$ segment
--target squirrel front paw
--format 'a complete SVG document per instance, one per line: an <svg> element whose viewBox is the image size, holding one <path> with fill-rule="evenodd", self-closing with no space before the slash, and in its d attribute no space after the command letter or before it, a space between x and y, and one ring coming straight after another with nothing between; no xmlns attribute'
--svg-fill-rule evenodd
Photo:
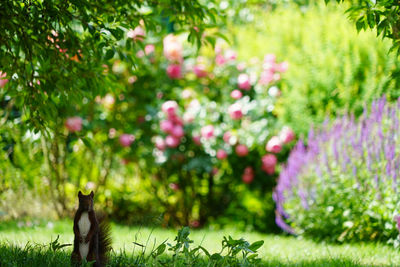
<svg viewBox="0 0 400 267"><path fill-rule="evenodd" d="M90 237L88 236L86 236L85 241L85 243L88 243L90 241Z"/></svg>
<svg viewBox="0 0 400 267"><path fill-rule="evenodd" d="M78 236L80 237L78 238L80 243L83 243L84 240L82 236Z"/></svg>

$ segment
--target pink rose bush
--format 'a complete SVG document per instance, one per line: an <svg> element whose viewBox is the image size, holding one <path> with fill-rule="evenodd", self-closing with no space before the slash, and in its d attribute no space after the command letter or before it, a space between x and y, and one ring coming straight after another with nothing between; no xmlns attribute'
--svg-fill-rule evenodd
<svg viewBox="0 0 400 267"><path fill-rule="evenodd" d="M271 128L271 123L276 119L272 114L275 102L280 97L279 82L282 74L288 70L289 63L285 62L278 62L276 56L272 54L267 54L263 61L253 60L249 62L236 62L237 55L234 50L216 46L214 59L209 59L201 56L195 59L183 59L184 48L178 36L170 34L163 39L163 52L167 66L166 71L170 79L179 79L182 89L181 93L178 98L166 99L161 105L160 121L158 126L160 131L154 144L157 149L166 153L168 148L184 152L190 159L192 151L202 150L210 159L213 166L218 166L224 160L228 160L231 168L243 174L242 181L247 184L262 183L262 177L276 175L279 162L277 154L287 153L287 147L295 138L295 134L289 127ZM200 81L211 81L219 79L219 75L237 78L231 80L220 89L209 87L202 87ZM186 65L190 66L193 74L189 77L190 72L185 73L180 70ZM231 98L221 98L216 95L228 94ZM214 70L205 67L214 65ZM183 114L182 118L177 114ZM195 90L198 86L200 91ZM258 63L258 67L253 66Z"/></svg>
<svg viewBox="0 0 400 267"><path fill-rule="evenodd" d="M278 60L274 55L266 55L264 59L238 61L236 51L217 42L214 54L198 52L185 42L186 37L174 34L167 34L162 40L150 39L135 29L128 36L141 44L141 58L135 58L145 65L145 75L141 76L134 70L126 68L122 61L111 68L116 75L120 75L125 82L128 94L123 91L124 99L115 94L113 103L102 111L108 114L124 109L120 112L122 119L131 122L117 126L111 125L115 130L114 135L125 158L140 162L140 169L149 174L147 178L155 188L161 188L158 193L161 198L171 205L163 211L173 212L175 204L177 208L190 210L196 205L205 210L211 210L215 207L202 207L207 203L199 202L199 198L208 199L210 193L216 202L225 199L234 199L236 192L233 185L240 184L242 188L272 194L272 190L282 162L291 148L296 137L292 130L278 122L275 111L278 100L281 94L281 78L288 69L289 64ZM204 221L194 213L186 215L191 217L186 222L199 220L203 225ZM122 133L134 133L134 139L123 137ZM196 192L195 198L188 193ZM141 123L137 123L140 115Z"/></svg>

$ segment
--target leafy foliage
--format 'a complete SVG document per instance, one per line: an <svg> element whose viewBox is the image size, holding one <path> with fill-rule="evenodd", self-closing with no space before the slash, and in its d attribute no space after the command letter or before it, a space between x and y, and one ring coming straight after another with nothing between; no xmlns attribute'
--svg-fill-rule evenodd
<svg viewBox="0 0 400 267"><path fill-rule="evenodd" d="M299 7L295 5L279 6L267 16L257 12L254 25L251 29L245 26L233 28L238 46L239 58L249 58L267 53L274 53L279 58L287 60L290 66L284 77L286 82L282 84L282 95L278 100L275 111L279 119L293 128L297 134L306 134L311 126L321 124L327 116L333 117L342 115L348 112L354 113L356 117L362 114L364 104L369 103L385 94L391 102L399 97L400 78L399 73L400 67L398 58L395 53L389 53L391 43L387 40L378 40L372 31L365 31L358 34L351 22L347 20L344 14L344 7L333 4L326 5L322 3Z"/></svg>
<svg viewBox="0 0 400 267"><path fill-rule="evenodd" d="M376 29L377 35L386 38L392 39L393 46L392 49L397 50L397 53L400 54L400 7L396 1L392 1L348 0L335 0L339 3L344 2L348 2L350 7L346 11L355 23L358 31L365 30L369 28ZM333 1L331 0L325 0L326 3Z"/></svg>
<svg viewBox="0 0 400 267"><path fill-rule="evenodd" d="M143 27L147 30L159 33L168 28L190 32L188 40L199 45L203 42L212 42L213 38L201 39L204 30L217 26L223 16L215 9L197 0L185 1L110 1L106 0L98 1L13 1L9 0L0 2L0 69L10 81L5 89L18 107L25 110L25 120L32 128L39 129L54 128L54 120L63 115L66 107L77 103L84 97L90 99L113 90L112 78L105 75L103 65L116 55L132 64L136 64L136 58L126 54L120 49L123 38L130 28Z"/></svg>

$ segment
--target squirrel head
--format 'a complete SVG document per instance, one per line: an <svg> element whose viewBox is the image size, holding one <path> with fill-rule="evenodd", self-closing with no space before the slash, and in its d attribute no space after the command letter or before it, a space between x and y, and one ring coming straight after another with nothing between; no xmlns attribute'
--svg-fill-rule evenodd
<svg viewBox="0 0 400 267"><path fill-rule="evenodd" d="M94 194L92 190L89 195L83 195L81 191L80 190L78 194L79 202L79 209L83 211L92 211L93 209L93 200Z"/></svg>

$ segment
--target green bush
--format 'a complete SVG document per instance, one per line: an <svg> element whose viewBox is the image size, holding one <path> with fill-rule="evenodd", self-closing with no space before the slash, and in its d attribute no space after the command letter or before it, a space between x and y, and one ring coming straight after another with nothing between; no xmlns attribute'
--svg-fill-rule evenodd
<svg viewBox="0 0 400 267"><path fill-rule="evenodd" d="M283 94L279 101L276 111L280 119L292 126L296 133L306 133L312 123L321 123L327 115L333 116L342 114L346 111L353 112L358 116L362 111L363 105L380 96L384 93L391 99L399 98L400 75L399 77L400 62L395 54L390 54L391 41L382 41L376 37L376 32L370 31L357 33L353 23L346 16L345 12L347 8L322 4L310 4L306 6L286 5L277 6L273 11L258 12L251 27L246 25L233 27L234 35L239 48L239 58L245 59L270 53L274 53L280 58L289 62L290 66L289 70L285 76L285 85L282 89Z"/></svg>

